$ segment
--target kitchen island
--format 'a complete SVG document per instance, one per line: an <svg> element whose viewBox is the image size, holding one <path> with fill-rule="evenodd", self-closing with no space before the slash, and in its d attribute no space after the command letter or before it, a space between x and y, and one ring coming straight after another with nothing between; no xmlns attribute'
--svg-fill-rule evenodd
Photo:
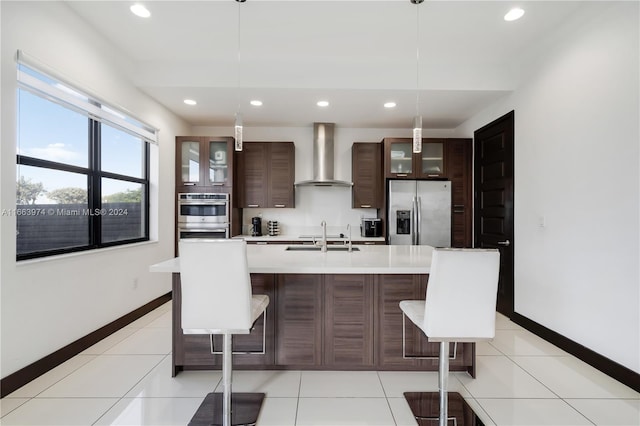
<svg viewBox="0 0 640 426"><path fill-rule="evenodd" d="M266 294L271 298L266 318L260 318L251 334L234 336L233 347L236 352L262 351L263 331L266 335L264 354L234 354L234 368L247 369L372 370L412 370L437 371L438 343L428 343L422 334L408 320L405 326L405 350L403 355L403 320L399 304L401 300L424 299L430 267L432 248L428 246L353 246L354 252L348 252L346 247L336 247L326 253L283 245L247 245L248 263L254 294ZM151 272L173 272L173 375L182 370L221 368L221 355L211 354L211 345L217 352L221 347L221 340L215 335L212 343L207 335L182 335L180 320L180 261L176 258L150 266ZM475 345L470 342L451 346L451 370L475 373Z"/></svg>

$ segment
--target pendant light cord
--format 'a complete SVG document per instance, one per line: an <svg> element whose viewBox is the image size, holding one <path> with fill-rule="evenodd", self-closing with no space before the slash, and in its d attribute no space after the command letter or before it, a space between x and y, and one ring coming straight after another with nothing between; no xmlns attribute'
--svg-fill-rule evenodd
<svg viewBox="0 0 640 426"><path fill-rule="evenodd" d="M420 84L419 86L420 78L419 79L420 72L420 56L419 52L420 40L420 27L419 23L420 9L420 2L416 2L417 11L416 12L416 116L419 116L419 96Z"/></svg>
<svg viewBox="0 0 640 426"><path fill-rule="evenodd" d="M238 23L237 46L237 112L240 113L240 83L241 79L240 75L241 69L241 5L244 0L236 0L238 4Z"/></svg>

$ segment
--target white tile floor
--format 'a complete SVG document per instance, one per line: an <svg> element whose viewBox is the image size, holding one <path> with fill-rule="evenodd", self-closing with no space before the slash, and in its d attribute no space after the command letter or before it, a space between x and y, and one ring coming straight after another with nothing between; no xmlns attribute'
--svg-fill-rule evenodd
<svg viewBox="0 0 640 426"><path fill-rule="evenodd" d="M221 373L209 371L189 371L172 378L170 374L171 307L166 304L1 400L1 425L186 425L206 394L219 385ZM473 379L464 373L452 373L449 387L464 396L486 425L615 425L640 426L640 394L605 375L498 315L496 338L490 343L478 345L477 378ZM234 376L234 391L263 391L267 395L257 424L278 426L297 425L416 425L402 395L404 391L437 390L437 373L407 372L365 372L235 371Z"/></svg>

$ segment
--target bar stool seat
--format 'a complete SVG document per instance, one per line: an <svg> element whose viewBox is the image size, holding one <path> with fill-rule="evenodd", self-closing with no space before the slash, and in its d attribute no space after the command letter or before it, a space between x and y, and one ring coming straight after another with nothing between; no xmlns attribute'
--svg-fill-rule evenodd
<svg viewBox="0 0 640 426"><path fill-rule="evenodd" d="M417 421L438 420L440 426L446 426L448 422L448 382L449 342L478 342L492 339L495 334L495 323L497 292L499 276L499 251L495 249L434 249L425 300L402 300L399 305L404 317L406 317L426 335L428 342L440 342L439 361L439 410L434 417L433 409L434 393L408 392L405 396Z"/></svg>

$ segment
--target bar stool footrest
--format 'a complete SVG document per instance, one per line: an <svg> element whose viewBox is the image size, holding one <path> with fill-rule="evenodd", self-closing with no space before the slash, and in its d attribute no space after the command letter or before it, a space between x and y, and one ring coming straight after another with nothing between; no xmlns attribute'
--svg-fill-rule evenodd
<svg viewBox="0 0 640 426"><path fill-rule="evenodd" d="M231 414L232 425L255 425L257 421L263 401L265 397L265 393L237 393L233 392L231 397L232 415ZM204 400L189 423L189 426L208 426L213 425L217 426L222 425L222 402L223 400L222 393L209 393Z"/></svg>
<svg viewBox="0 0 640 426"><path fill-rule="evenodd" d="M416 421L419 426L437 426L439 417L439 392L405 392L404 396L409 406ZM471 408L460 394L456 392L448 392L448 419L447 426L484 426L484 424Z"/></svg>

